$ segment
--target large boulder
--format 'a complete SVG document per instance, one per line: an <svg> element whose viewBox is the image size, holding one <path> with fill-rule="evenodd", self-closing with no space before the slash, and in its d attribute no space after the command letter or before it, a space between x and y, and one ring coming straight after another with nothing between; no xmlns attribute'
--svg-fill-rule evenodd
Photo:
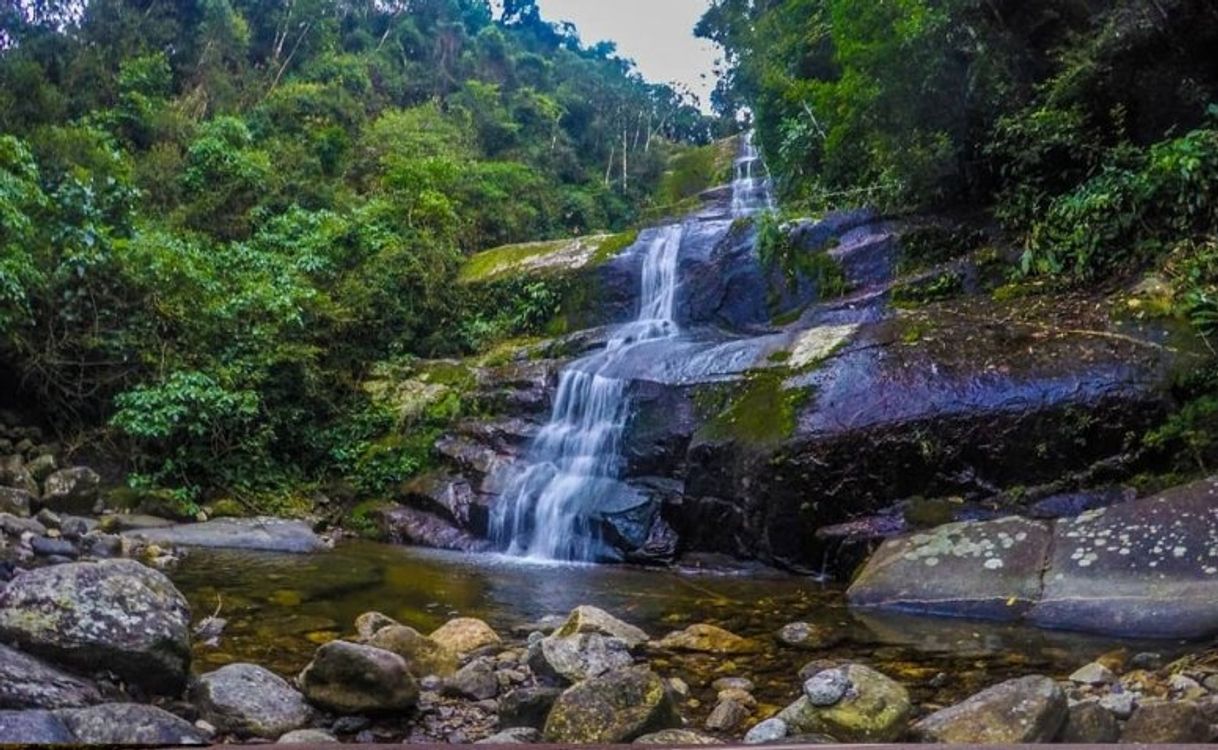
<svg viewBox="0 0 1218 750"><path fill-rule="evenodd" d="M312 662L299 674L298 683L309 701L320 708L342 714L370 714L403 712L413 708L418 701L419 687L405 660L395 653L371 646L339 641L334 641L319 648Z"/></svg>
<svg viewBox="0 0 1218 750"><path fill-rule="evenodd" d="M484 621L474 618L457 618L449 621L431 633L429 638L441 646L455 653L469 653L487 646L496 645L501 642L499 635Z"/></svg>
<svg viewBox="0 0 1218 750"><path fill-rule="evenodd" d="M390 625L375 632L367 644L396 654L405 660L412 675L417 678L421 678L432 675L443 677L450 676L456 671L458 664L458 656L456 652L411 628L403 625Z"/></svg>
<svg viewBox="0 0 1218 750"><path fill-rule="evenodd" d="M209 738L189 722L155 706L130 703L114 703L79 709L66 709L55 712L74 736L77 743L88 745L134 745L171 746L208 744Z"/></svg>
<svg viewBox="0 0 1218 750"><path fill-rule="evenodd" d="M237 549L301 554L318 551L325 548L325 544L307 523L293 520L261 517L257 518L222 518L202 523L183 524L157 528L146 528L128 531L123 534L134 540L166 547L176 546L221 549Z"/></svg>
<svg viewBox="0 0 1218 750"><path fill-rule="evenodd" d="M531 645L529 653L529 664L535 673L542 677L553 676L566 683L574 683L632 665L633 661L628 644L624 640L595 633L584 633L564 636L551 635Z"/></svg>
<svg viewBox="0 0 1218 750"><path fill-rule="evenodd" d="M57 511L77 513L90 513L99 496L100 477L94 471L86 467L74 467L59 470L49 475L44 482L41 501L47 507Z"/></svg>
<svg viewBox="0 0 1218 750"><path fill-rule="evenodd" d="M76 742L76 738L60 718L50 711L40 710L17 711L13 710L0 710L0 745L24 746L29 745L69 745Z"/></svg>
<svg viewBox="0 0 1218 750"><path fill-rule="evenodd" d="M1215 732L1202 710L1195 703L1179 702L1147 702L1140 705L1125 724L1121 736L1121 743L1150 745L1161 744L1209 743L1215 739Z"/></svg>
<svg viewBox="0 0 1218 750"><path fill-rule="evenodd" d="M925 741L956 744L1022 744L1051 742L1056 738L1066 721L1068 712L1067 700L1063 691L1052 679L1041 676L1030 676L1008 681L990 688L958 704L932 714L915 725L914 732Z"/></svg>
<svg viewBox="0 0 1218 750"><path fill-rule="evenodd" d="M96 686L92 682L68 673L8 647L0 646L0 709L51 709L81 707L102 702Z"/></svg>
<svg viewBox="0 0 1218 750"><path fill-rule="evenodd" d="M434 514L412 508L400 506L388 506L377 513L378 524L384 537L393 543L464 552L482 552L491 549L488 542L459 527L455 523Z"/></svg>
<svg viewBox="0 0 1218 750"><path fill-rule="evenodd" d="M548 687L523 687L510 692L499 700L499 716L501 728L526 727L542 729L554 703L563 692L561 688Z"/></svg>
<svg viewBox="0 0 1218 750"><path fill-rule="evenodd" d="M830 671L837 674L820 679L817 683L841 684L844 689L836 691L832 700L823 697L821 693L806 694L776 715L788 726L788 734L826 735L845 743L883 743L896 741L905 731L912 709L908 693L899 683L874 670L859 664L850 664Z"/></svg>
<svg viewBox="0 0 1218 750"><path fill-rule="evenodd" d="M1218 478L1211 478L1138 501L1111 506L1057 522L1042 595L1030 614L1031 621L1045 627L1096 632L1114 636L1183 639L1212 637L1218 629Z"/></svg>
<svg viewBox="0 0 1218 750"><path fill-rule="evenodd" d="M301 694L284 680L264 668L252 664L236 663L200 676L191 686L190 697L202 717L221 732L240 736L273 739L305 725L312 715L312 710Z"/></svg>
<svg viewBox="0 0 1218 750"><path fill-rule="evenodd" d="M1042 573L1053 533L1047 523L1011 517L994 521L956 523L884 542L848 590L849 602L858 607L876 607L928 614L1016 621L1039 599Z"/></svg>
<svg viewBox="0 0 1218 750"><path fill-rule="evenodd" d="M648 640L647 634L639 628L623 621L603 610L593 606L583 605L572 610L567 619L553 634L554 637L563 637L584 633L594 633L619 639L625 642L632 650Z"/></svg>
<svg viewBox="0 0 1218 750"><path fill-rule="evenodd" d="M644 666L614 671L585 680L564 692L556 702L546 722L543 734L546 742L584 744L616 744L628 742L647 734L680 726L680 718L661 678Z"/></svg>
<svg viewBox="0 0 1218 750"><path fill-rule="evenodd" d="M18 644L23 650L86 670L110 670L127 681L154 692L176 693L184 686L191 658L190 641L190 608L182 595L164 575L131 560L108 560L91 563L72 563L22 572L0 592L0 639Z"/></svg>

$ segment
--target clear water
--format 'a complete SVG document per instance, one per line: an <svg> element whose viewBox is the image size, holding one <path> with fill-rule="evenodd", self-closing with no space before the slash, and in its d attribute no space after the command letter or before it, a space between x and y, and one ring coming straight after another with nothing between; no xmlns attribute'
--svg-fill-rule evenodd
<svg viewBox="0 0 1218 750"><path fill-rule="evenodd" d="M680 333L674 314L679 279L677 269L685 226L677 224L660 228L644 240L641 282L639 311L635 320L620 327L603 350L575 362L562 371L550 420L535 439L523 462L516 468L491 518L491 539L510 555L546 560L594 561L613 557L610 546L605 543L602 519L605 512L635 507L645 502L638 492L621 481L623 459L620 448L631 407L626 393L632 350L657 341L677 338ZM749 216L774 205L762 162L749 136L736 165L732 193L732 216Z"/></svg>

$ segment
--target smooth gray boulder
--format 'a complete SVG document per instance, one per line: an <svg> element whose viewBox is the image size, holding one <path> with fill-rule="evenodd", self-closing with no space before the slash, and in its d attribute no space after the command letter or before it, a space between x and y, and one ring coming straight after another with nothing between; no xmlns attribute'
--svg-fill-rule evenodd
<svg viewBox="0 0 1218 750"><path fill-rule="evenodd" d="M1030 613L1031 621L1043 627L1094 632L1118 637L1188 639L1208 637L1218 633L1218 478L1211 478L1148 498L1113 506L1058 521L1042 597Z"/></svg>
<svg viewBox="0 0 1218 750"><path fill-rule="evenodd" d="M419 695L419 687L405 660L397 654L375 647L335 640L319 648L313 660L300 674L298 682L304 694L310 702L326 710L345 715L405 712L415 706Z"/></svg>
<svg viewBox="0 0 1218 750"><path fill-rule="evenodd" d="M9 647L0 645L0 709L50 709L82 707L99 703L102 699L96 686L90 681L68 673Z"/></svg>
<svg viewBox="0 0 1218 750"><path fill-rule="evenodd" d="M191 686L190 697L201 717L221 732L240 736L273 739L305 725L311 717L313 712L303 695L284 680L263 667L251 664L238 663L229 665L199 677Z"/></svg>
<svg viewBox="0 0 1218 750"><path fill-rule="evenodd" d="M1050 677L1030 676L1001 683L973 696L961 703L936 712L915 724L913 732L925 741L954 744L1018 744L1050 742L1055 739L1066 721L1068 711L1066 695Z"/></svg>
<svg viewBox="0 0 1218 750"><path fill-rule="evenodd" d="M0 745L41 745L45 744L58 745L72 744L76 742L76 738L60 718L50 711L40 710L17 711L13 710L0 710Z"/></svg>
<svg viewBox="0 0 1218 750"><path fill-rule="evenodd" d="M129 703L114 703L79 709L66 709L55 712L73 734L77 743L93 745L152 745L163 746L208 744L210 738L189 722L162 709L149 705Z"/></svg>
<svg viewBox="0 0 1218 750"><path fill-rule="evenodd" d="M106 560L59 565L24 571L0 591L0 639L17 645L24 651L88 671L110 670L129 682L152 692L174 694L184 687L191 659L190 640L190 608L182 595L164 575L132 560Z"/></svg>
<svg viewBox="0 0 1218 750"><path fill-rule="evenodd" d="M123 535L133 540L168 547L180 546L219 549L231 549L301 554L319 551L325 548L325 544L307 523L293 520L260 517L256 518L222 518L200 523L182 524L158 528L146 528L124 531Z"/></svg>
<svg viewBox="0 0 1218 750"><path fill-rule="evenodd" d="M954 523L927 531L885 541L850 587L848 597L852 605L859 607L875 607L923 614L1003 620L1016 620L1023 616L1039 598L1041 577L1052 536L1048 523L1012 517L994 521Z"/></svg>

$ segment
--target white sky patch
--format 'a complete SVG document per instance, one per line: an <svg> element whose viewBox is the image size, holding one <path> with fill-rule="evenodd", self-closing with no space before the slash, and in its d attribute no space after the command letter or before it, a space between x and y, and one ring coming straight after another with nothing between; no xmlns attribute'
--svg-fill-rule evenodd
<svg viewBox="0 0 1218 750"><path fill-rule="evenodd" d="M635 60L643 76L653 83L681 83L698 97L704 110L710 111L710 93L715 87L714 62L722 55L715 44L694 36L693 29L709 6L711 0L537 0L543 17L551 21L569 21L575 24L585 45L607 40L617 43L620 56Z"/></svg>

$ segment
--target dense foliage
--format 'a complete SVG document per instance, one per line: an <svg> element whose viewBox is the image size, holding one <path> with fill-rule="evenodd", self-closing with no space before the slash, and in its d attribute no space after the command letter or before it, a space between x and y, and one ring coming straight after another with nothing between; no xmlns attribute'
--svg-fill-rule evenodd
<svg viewBox="0 0 1218 750"><path fill-rule="evenodd" d="M488 327L472 320L456 278L462 256L493 245L625 227L646 209L676 143L706 143L710 126L685 94L646 82L606 44L584 46L573 28L547 23L531 0L511 0L497 16L486 0L92 0L7 3L0 11L0 381L14 384L65 432L109 424L140 484L171 487L188 501L210 490L226 490L245 500L282 486L355 471L361 484L388 485L418 468L418 445L376 443L391 418L372 407L357 386L377 361L466 353L508 328L528 328L548 301L527 299L515 317Z"/></svg>

